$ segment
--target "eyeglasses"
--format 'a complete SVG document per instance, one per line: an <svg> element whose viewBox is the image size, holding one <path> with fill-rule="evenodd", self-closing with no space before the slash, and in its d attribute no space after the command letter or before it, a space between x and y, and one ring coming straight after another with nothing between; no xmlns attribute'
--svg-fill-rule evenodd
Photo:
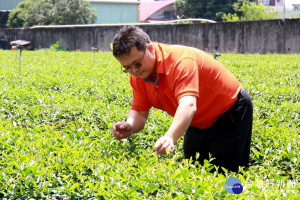
<svg viewBox="0 0 300 200"><path fill-rule="evenodd" d="M125 73L129 73L127 72L134 70L132 69L137 69L141 67L142 67L142 63L145 56L146 50L145 48L143 56L140 60L141 61L135 62L137 63L132 64L129 66L128 67L124 66L123 67L122 71Z"/></svg>

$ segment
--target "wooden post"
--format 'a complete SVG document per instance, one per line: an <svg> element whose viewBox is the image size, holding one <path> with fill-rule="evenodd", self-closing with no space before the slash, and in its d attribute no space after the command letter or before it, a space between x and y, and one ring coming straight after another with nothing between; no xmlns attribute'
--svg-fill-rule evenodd
<svg viewBox="0 0 300 200"><path fill-rule="evenodd" d="M95 64L95 53L97 49L96 47L92 47L93 53L93 61Z"/></svg>
<svg viewBox="0 0 300 200"><path fill-rule="evenodd" d="M19 73L21 73L21 68L22 54L22 48L20 46L20 52L19 65Z"/></svg>

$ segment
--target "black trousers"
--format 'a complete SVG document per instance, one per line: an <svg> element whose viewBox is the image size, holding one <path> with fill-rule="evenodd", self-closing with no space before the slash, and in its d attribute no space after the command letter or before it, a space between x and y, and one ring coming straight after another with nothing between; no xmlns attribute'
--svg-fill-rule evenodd
<svg viewBox="0 0 300 200"><path fill-rule="evenodd" d="M189 159L191 157L195 160L196 153L199 152L201 156L197 159L201 165L205 159L209 160L209 152L214 159L211 163L217 166L226 168L227 170L237 172L240 165L242 166L248 167L249 163L250 146L252 133L253 111L253 107L251 98L247 92L242 88L238 96L237 100L231 108L219 116L219 117L213 125L206 129L199 129L190 126L187 131L184 137L184 143L183 145L185 158Z"/></svg>

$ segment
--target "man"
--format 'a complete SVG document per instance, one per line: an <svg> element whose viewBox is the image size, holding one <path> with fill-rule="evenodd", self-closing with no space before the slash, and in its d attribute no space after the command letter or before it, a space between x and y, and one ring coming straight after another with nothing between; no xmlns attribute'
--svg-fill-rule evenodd
<svg viewBox="0 0 300 200"><path fill-rule="evenodd" d="M126 72L130 73L130 83L133 90L133 99L131 109L125 122L119 122L113 125L112 131L115 138L119 140L139 131L144 128L151 106L165 111L173 117L173 121L165 135L159 138L154 146L156 154L165 154L167 150L172 152L176 141L184 134L184 142L183 147L185 157L196 159L196 152L200 153L199 162L203 163L203 159L209 159L209 153L215 158L212 163L218 166L222 166L231 171L238 171L239 166L248 166L252 128L252 121L253 109L251 99L247 92L242 88L240 82L220 63L204 52L194 48L177 45L167 45L151 41L148 35L141 29L135 26L124 26L113 39L113 53L123 67Z"/></svg>

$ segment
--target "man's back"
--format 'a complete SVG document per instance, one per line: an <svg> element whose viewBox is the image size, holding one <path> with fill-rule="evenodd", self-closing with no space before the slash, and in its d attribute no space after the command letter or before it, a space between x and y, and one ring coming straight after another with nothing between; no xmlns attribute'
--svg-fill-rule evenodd
<svg viewBox="0 0 300 200"><path fill-rule="evenodd" d="M137 107L145 107L150 105L142 105L146 102L157 108L165 111L174 116L180 98L184 96L190 95L198 97L197 106L197 111L191 124L198 128L208 128L218 117L218 116L230 108L236 100L237 94L239 93L241 86L240 82L220 63L204 52L194 48L177 45L168 45L154 42L156 54L156 70L159 81L155 85L144 80L133 76L131 78L131 82L134 92L133 105L132 109L137 109Z"/></svg>

